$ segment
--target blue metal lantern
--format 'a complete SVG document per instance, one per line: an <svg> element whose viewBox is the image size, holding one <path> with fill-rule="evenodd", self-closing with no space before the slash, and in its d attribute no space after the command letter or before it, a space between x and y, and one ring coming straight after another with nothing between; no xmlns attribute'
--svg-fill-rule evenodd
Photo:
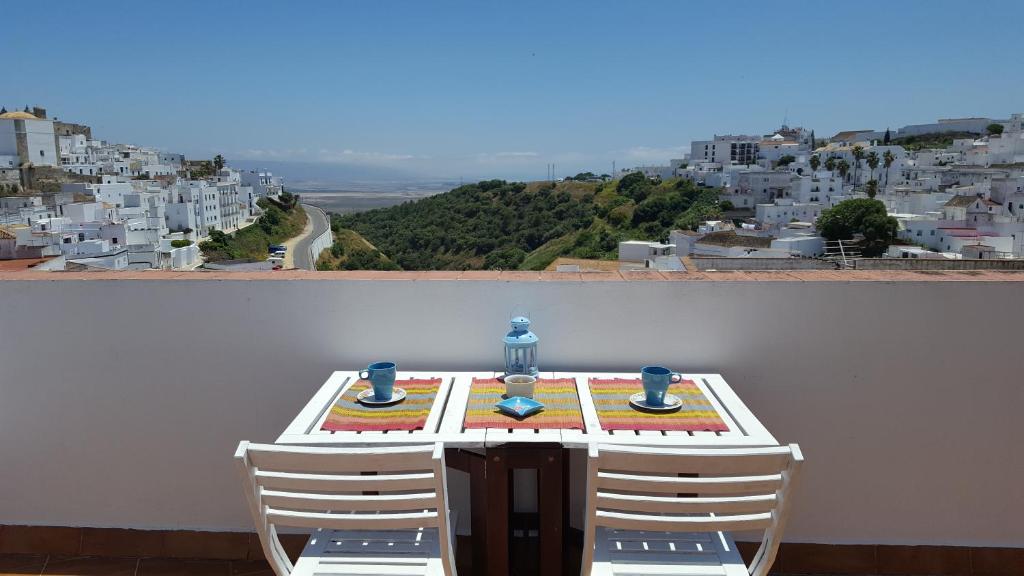
<svg viewBox="0 0 1024 576"><path fill-rule="evenodd" d="M511 319L511 325L512 329L503 339L505 347L505 375L518 374L524 374L534 376L539 374L537 359L537 349L538 337L529 330L530 321L522 316Z"/></svg>

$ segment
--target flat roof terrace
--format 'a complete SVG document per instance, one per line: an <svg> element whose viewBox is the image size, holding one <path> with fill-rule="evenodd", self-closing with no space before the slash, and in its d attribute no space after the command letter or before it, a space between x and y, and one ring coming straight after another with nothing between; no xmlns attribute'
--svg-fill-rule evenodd
<svg viewBox="0 0 1024 576"><path fill-rule="evenodd" d="M333 371L358 369L375 360L394 360L401 370L484 371L502 366L502 338L511 316L526 314L538 336L541 371L627 371L655 363L688 373L720 373L781 443L798 442L808 459L776 570L788 573L1010 574L1023 572L1019 479L1024 476L1019 424L1024 395L1019 373L1022 273L1005 271L559 272L42 272L0 270L0 486L13 498L0 498L0 553L23 553L58 559L108 555L128 556L119 573L143 574L158 563L139 558L178 557L162 573L185 573L181 558L218 559L210 573L230 573L250 561L252 526L231 457L240 439L272 443ZM76 564L53 562L46 573L101 573ZM581 528L579 506L571 509L570 527ZM131 542L102 549L105 538ZM452 472L452 494L461 493L458 475ZM983 337L958 338L966 329Z"/></svg>

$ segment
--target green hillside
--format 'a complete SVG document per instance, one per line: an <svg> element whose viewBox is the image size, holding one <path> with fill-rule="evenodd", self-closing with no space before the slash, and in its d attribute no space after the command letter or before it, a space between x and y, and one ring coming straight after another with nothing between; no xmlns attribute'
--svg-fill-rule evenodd
<svg viewBox="0 0 1024 576"><path fill-rule="evenodd" d="M666 240L671 228L695 228L702 220L718 216L717 190L700 188L685 180L651 181L639 174L631 174L619 180L602 183L578 182L536 182L528 184L493 180L462 186L449 192L387 208L346 215L332 214L332 227L341 239L345 230L353 230L379 250L383 260L407 270L518 269L542 269L558 257L616 259L618 241L629 239Z"/></svg>
<svg viewBox="0 0 1024 576"><path fill-rule="evenodd" d="M982 134L971 132L945 132L943 133L931 133L892 139L891 144L903 146L907 151L915 151L925 149L945 149L952 145L954 139L974 139L979 138Z"/></svg>
<svg viewBox="0 0 1024 576"><path fill-rule="evenodd" d="M300 234L306 225L307 215L299 205L299 197L286 192L281 194L279 200L267 197L258 200L258 204L264 212L255 223L231 234L216 230L210 232L209 239L198 244L207 262L239 259L262 260L267 258L269 245L283 242Z"/></svg>

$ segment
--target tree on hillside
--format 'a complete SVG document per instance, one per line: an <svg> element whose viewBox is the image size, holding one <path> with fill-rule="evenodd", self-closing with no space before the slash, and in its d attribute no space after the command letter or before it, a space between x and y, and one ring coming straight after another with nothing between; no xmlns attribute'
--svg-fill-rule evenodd
<svg viewBox="0 0 1024 576"><path fill-rule="evenodd" d="M824 165L827 170L831 172L836 169L836 158L833 156L829 156L825 161Z"/></svg>
<svg viewBox="0 0 1024 576"><path fill-rule="evenodd" d="M895 159L895 157L891 150L886 150L883 154L883 165L885 169L885 179L884 184L887 188L889 170Z"/></svg>
<svg viewBox="0 0 1024 576"><path fill-rule="evenodd" d="M867 182L866 186L865 191L869 198L873 199L876 197L878 190L878 181L872 179Z"/></svg>
<svg viewBox="0 0 1024 576"><path fill-rule="evenodd" d="M997 135L1002 134L1004 130L1004 125L997 123L990 123L986 128L987 133L990 135Z"/></svg>
<svg viewBox="0 0 1024 576"><path fill-rule="evenodd" d="M816 142L814 130L812 129L810 136L810 149L815 151L816 147Z"/></svg>
<svg viewBox="0 0 1024 576"><path fill-rule="evenodd" d="M849 163L845 159L841 159L834 164L839 173L841 177L845 180L850 168Z"/></svg>
<svg viewBox="0 0 1024 576"><path fill-rule="evenodd" d="M223 169L225 165L225 160L223 156L218 154L213 158L213 163L216 170L219 171Z"/></svg>
<svg viewBox="0 0 1024 576"><path fill-rule="evenodd" d="M853 147L852 154L854 158L853 175L853 183L856 187L858 173L860 164L865 155L862 147L858 145Z"/></svg>
<svg viewBox="0 0 1024 576"><path fill-rule="evenodd" d="M793 155L783 155L778 161L776 166L781 167L787 166L792 163L796 161L796 157Z"/></svg>
<svg viewBox="0 0 1024 576"><path fill-rule="evenodd" d="M875 151L871 151L866 158L866 163L871 171L870 180L874 180L874 172L877 168L879 164L880 159L878 155Z"/></svg>
<svg viewBox="0 0 1024 576"><path fill-rule="evenodd" d="M816 154L810 157L809 163L813 171L817 171L821 164L820 156Z"/></svg>
<svg viewBox="0 0 1024 576"><path fill-rule="evenodd" d="M625 176L619 180L616 190L621 195L630 198L639 203L645 199L649 194L652 186L648 178L642 172L633 172Z"/></svg>
<svg viewBox="0 0 1024 576"><path fill-rule="evenodd" d="M864 238L860 245L862 254L868 257L879 257L897 237L898 223L894 217L888 216L884 204L879 200L859 198L844 201L831 208L823 210L816 223L817 228L823 237L831 241L852 239L855 234L861 234Z"/></svg>

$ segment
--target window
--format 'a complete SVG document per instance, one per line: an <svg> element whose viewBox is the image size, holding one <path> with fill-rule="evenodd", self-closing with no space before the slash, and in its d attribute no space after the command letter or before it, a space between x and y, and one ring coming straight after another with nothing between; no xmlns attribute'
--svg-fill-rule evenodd
<svg viewBox="0 0 1024 576"><path fill-rule="evenodd" d="M922 236L922 230L917 230L916 232L916 236Z"/></svg>
<svg viewBox="0 0 1024 576"><path fill-rule="evenodd" d="M112 243L116 245L118 244L118 239L117 237L113 237L112 239Z"/></svg>
<svg viewBox="0 0 1024 576"><path fill-rule="evenodd" d="M931 230L930 233L931 236L934 236L935 234L935 230Z"/></svg>

